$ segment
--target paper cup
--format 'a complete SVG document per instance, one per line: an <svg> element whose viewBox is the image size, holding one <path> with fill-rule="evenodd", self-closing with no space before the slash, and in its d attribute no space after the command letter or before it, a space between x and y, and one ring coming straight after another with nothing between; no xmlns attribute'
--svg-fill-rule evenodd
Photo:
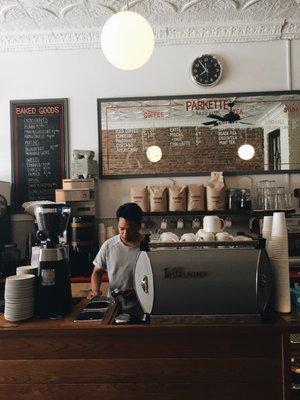
<svg viewBox="0 0 300 400"><path fill-rule="evenodd" d="M105 224L103 223L99 223L98 226L98 231L101 232L105 232L106 231Z"/></svg>
<svg viewBox="0 0 300 400"><path fill-rule="evenodd" d="M263 221L263 226L262 230L265 231L272 231L272 226L273 216L264 216Z"/></svg>
<svg viewBox="0 0 300 400"><path fill-rule="evenodd" d="M264 231L264 229L262 232L262 236L263 238L268 240L269 239L270 241L272 233L271 231Z"/></svg>
<svg viewBox="0 0 300 400"><path fill-rule="evenodd" d="M278 259L288 259L288 246L287 242L281 241L282 240L279 241L275 239L272 239L267 242L267 250L269 257L275 258Z"/></svg>
<svg viewBox="0 0 300 400"><path fill-rule="evenodd" d="M291 310L290 289L289 272L289 268L288 259L277 260L270 257L270 260L273 272L274 282L274 307L275 311L282 313L289 313Z"/></svg>
<svg viewBox="0 0 300 400"><path fill-rule="evenodd" d="M272 227L273 217L271 216L264 216L263 221L262 234L263 238L268 239L272 238L271 237L272 231Z"/></svg>
<svg viewBox="0 0 300 400"><path fill-rule="evenodd" d="M38 276L38 267L30 265L28 266L23 266L17 267L16 271L16 275L32 274L36 276Z"/></svg>
<svg viewBox="0 0 300 400"><path fill-rule="evenodd" d="M281 212L275 212L273 213L272 232L272 237L277 237L286 238L287 236L287 228L286 224L285 213Z"/></svg>

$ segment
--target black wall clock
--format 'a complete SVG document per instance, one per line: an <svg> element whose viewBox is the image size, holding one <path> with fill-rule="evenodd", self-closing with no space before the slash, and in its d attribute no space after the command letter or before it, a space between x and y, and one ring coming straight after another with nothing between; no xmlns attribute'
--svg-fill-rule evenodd
<svg viewBox="0 0 300 400"><path fill-rule="evenodd" d="M191 67L191 75L194 81L199 85L206 87L210 87L216 85L219 81L222 75L222 65L220 61L214 56L206 54L204 54L194 60Z"/></svg>

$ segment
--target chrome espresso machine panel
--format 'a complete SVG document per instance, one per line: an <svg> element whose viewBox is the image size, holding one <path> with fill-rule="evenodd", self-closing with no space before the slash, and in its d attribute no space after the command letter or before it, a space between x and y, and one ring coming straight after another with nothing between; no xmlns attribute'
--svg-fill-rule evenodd
<svg viewBox="0 0 300 400"><path fill-rule="evenodd" d="M153 314L166 315L196 315L259 314L263 312L270 300L272 288L272 275L268 257L264 249L248 248L224 248L194 249L185 248L169 249L162 248L146 252L142 251L137 260L135 271L135 287L138 298L144 312Z"/></svg>

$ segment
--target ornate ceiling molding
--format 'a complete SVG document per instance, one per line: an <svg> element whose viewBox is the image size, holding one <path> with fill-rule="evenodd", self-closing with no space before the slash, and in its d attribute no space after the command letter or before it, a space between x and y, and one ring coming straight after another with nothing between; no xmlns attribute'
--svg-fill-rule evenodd
<svg viewBox="0 0 300 400"><path fill-rule="evenodd" d="M140 13L148 19L155 31L157 45L169 45L261 41L300 38L300 0L149 0L128 0L129 9ZM127 5L127 0L0 0L0 51L10 51L60 49L100 48L100 36L102 27L107 19L114 13L126 9Z"/></svg>

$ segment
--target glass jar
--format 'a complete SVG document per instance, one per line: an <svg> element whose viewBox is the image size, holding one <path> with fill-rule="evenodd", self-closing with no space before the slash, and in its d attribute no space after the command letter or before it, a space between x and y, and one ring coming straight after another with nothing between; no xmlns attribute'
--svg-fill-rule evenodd
<svg viewBox="0 0 300 400"><path fill-rule="evenodd" d="M4 250L2 253L1 274L6 277L8 276L15 275L16 273L16 269L20 264L21 254L19 249L18 249L16 244L7 244L4 246Z"/></svg>
<svg viewBox="0 0 300 400"><path fill-rule="evenodd" d="M247 211L251 211L251 206L252 206L250 190L248 189L240 189L239 202L239 209L242 210Z"/></svg>
<svg viewBox="0 0 300 400"><path fill-rule="evenodd" d="M238 211L239 209L239 198L240 190L235 188L231 188L233 189L229 189L228 200L228 210L231 211Z"/></svg>

